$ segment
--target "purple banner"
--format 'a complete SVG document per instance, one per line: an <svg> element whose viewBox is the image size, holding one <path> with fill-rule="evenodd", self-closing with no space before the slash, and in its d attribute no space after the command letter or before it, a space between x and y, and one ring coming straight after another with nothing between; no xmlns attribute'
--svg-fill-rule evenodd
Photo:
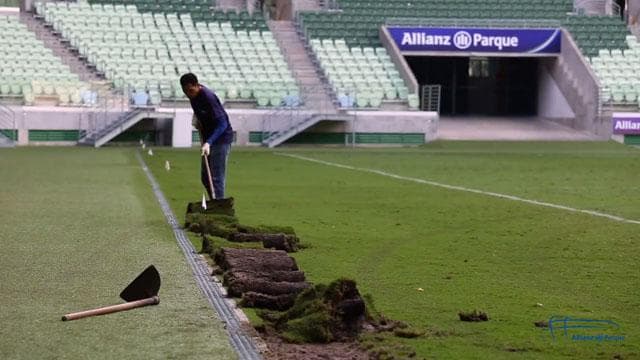
<svg viewBox="0 0 640 360"><path fill-rule="evenodd" d="M391 27L387 29L401 51L409 51L422 52L429 51L499 53L544 54L558 54L561 50L561 29L495 29L473 28L441 28L409 27Z"/></svg>
<svg viewBox="0 0 640 360"><path fill-rule="evenodd" d="M613 113L613 134L620 135L640 135L640 113Z"/></svg>

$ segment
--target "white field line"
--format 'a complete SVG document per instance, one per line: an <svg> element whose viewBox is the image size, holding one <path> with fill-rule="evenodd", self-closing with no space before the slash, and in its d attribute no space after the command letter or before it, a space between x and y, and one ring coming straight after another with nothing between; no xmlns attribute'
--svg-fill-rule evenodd
<svg viewBox="0 0 640 360"><path fill-rule="evenodd" d="M413 182L447 189L472 193L515 201L577 213L581 213L597 217L601 217L620 222L640 225L640 221L591 210L578 209L567 206L550 203L523 198L516 196L474 189L465 187L446 184L423 179L403 176L374 169L363 168L325 161L308 157L298 155L283 153L275 153L276 155L288 157L316 163L339 168L362 172L375 174L400 180Z"/></svg>

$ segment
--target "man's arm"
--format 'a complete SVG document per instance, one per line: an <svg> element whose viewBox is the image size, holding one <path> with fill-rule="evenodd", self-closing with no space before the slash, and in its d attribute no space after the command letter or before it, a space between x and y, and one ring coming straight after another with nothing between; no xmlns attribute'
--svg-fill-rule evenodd
<svg viewBox="0 0 640 360"><path fill-rule="evenodd" d="M215 121L217 125L213 132L206 142L211 145L223 134L226 129L228 125L228 121L224 121L225 113L223 108L219 101L214 97L216 96L212 94L207 97L209 102L212 108L212 112L215 119L211 119Z"/></svg>
<svg viewBox="0 0 640 360"><path fill-rule="evenodd" d="M217 121L217 126L212 134L207 140L206 142L210 144L208 145L213 145L213 144L223 133L226 129L228 125L227 126L227 122L223 121Z"/></svg>

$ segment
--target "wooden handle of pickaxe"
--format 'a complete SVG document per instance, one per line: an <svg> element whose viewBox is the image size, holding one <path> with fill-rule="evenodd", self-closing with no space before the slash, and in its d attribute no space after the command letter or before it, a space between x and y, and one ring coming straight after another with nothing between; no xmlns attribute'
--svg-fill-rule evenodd
<svg viewBox="0 0 640 360"><path fill-rule="evenodd" d="M210 196L210 200L213 201L215 197L214 189L212 181L212 176L207 156L204 154L202 154L206 169L208 177L209 188ZM204 145L205 140L203 137L203 133L200 128L199 126L198 128L199 136L200 138L201 146Z"/></svg>
<svg viewBox="0 0 640 360"><path fill-rule="evenodd" d="M212 180L212 176L207 156L203 154L203 161L204 161L208 177L209 188L211 196L210 195L210 199L212 202L215 198L214 188Z"/></svg>
<svg viewBox="0 0 640 360"><path fill-rule="evenodd" d="M62 317L62 321L69 321L83 318L93 316L108 314L121 311L129 310L134 308L141 307L149 305L154 305L159 304L159 296L153 296L153 297L121 304L94 309L73 313L67 314Z"/></svg>

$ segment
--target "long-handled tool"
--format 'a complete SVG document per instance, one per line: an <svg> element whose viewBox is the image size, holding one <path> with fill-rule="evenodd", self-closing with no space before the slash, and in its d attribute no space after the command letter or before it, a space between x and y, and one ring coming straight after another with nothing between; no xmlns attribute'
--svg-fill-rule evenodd
<svg viewBox="0 0 640 360"><path fill-rule="evenodd" d="M67 314L62 317L62 321L67 321L79 319L87 317L112 313L149 305L154 305L159 304L158 292L161 284L160 276L156 268L152 265L150 265L120 293L120 297L127 302L122 304L115 305L89 310Z"/></svg>
<svg viewBox="0 0 640 360"><path fill-rule="evenodd" d="M210 199L212 202L215 198L215 195L214 188L212 180L212 176L207 156L204 154L202 155L208 177L209 191L210 195Z"/></svg>
<svg viewBox="0 0 640 360"><path fill-rule="evenodd" d="M203 153L202 155L205 165L208 177L210 200L213 201L215 198L215 194L212 180L212 176L207 156ZM203 136L203 133L202 128L200 125L199 120L197 120L195 125L194 125L197 129L199 134L201 146L204 145L205 140Z"/></svg>

